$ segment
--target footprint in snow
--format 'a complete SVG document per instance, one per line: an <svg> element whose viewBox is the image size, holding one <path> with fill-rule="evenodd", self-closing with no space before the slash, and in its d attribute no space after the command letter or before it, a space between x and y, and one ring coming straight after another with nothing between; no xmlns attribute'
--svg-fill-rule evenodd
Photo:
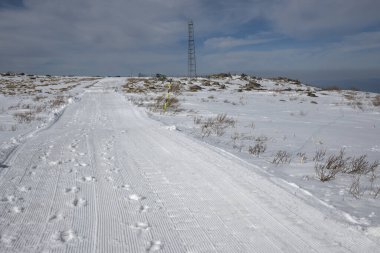
<svg viewBox="0 0 380 253"><path fill-rule="evenodd" d="M36 175L36 172L32 171L28 173L29 176L33 176Z"/></svg>
<svg viewBox="0 0 380 253"><path fill-rule="evenodd" d="M72 201L71 205L74 207L82 207L87 205L87 200L86 200L82 198L76 198Z"/></svg>
<svg viewBox="0 0 380 253"><path fill-rule="evenodd" d="M150 207L146 205L141 205L139 208L139 212L142 213L147 212L148 211Z"/></svg>
<svg viewBox="0 0 380 253"><path fill-rule="evenodd" d="M67 193L78 193L80 189L79 187L72 187L70 188L65 188L64 192Z"/></svg>
<svg viewBox="0 0 380 253"><path fill-rule="evenodd" d="M85 176L87 177L82 177L80 180L83 182L96 182L96 178L93 176Z"/></svg>
<svg viewBox="0 0 380 253"><path fill-rule="evenodd" d="M88 164L81 162L79 163L78 163L74 166L87 167L88 165Z"/></svg>
<svg viewBox="0 0 380 253"><path fill-rule="evenodd" d="M12 195L9 196L8 196L1 198L0 202L1 201L2 202L11 203L16 201L16 197Z"/></svg>
<svg viewBox="0 0 380 253"><path fill-rule="evenodd" d="M60 243L66 243L71 241L77 238L77 236L76 232L70 229L71 230L59 231L55 232L51 237L52 241Z"/></svg>
<svg viewBox="0 0 380 253"><path fill-rule="evenodd" d="M130 226L133 230L134 229L141 231L146 231L150 229L151 227L148 223L144 222L136 222L136 223Z"/></svg>
<svg viewBox="0 0 380 253"><path fill-rule="evenodd" d="M163 249L163 245L161 241L157 240L153 241L148 242L148 246L146 247L146 251L149 252L153 252L158 251Z"/></svg>
<svg viewBox="0 0 380 253"><path fill-rule="evenodd" d="M14 236L9 235L5 234L1 234L3 235L0 235L0 240L1 244L3 244L9 247L13 245L12 244L16 241L16 237Z"/></svg>
<svg viewBox="0 0 380 253"><path fill-rule="evenodd" d="M48 163L50 166L54 166L62 164L62 161L51 161Z"/></svg>
<svg viewBox="0 0 380 253"><path fill-rule="evenodd" d="M25 209L23 207L15 206L11 209L12 214L13 213L18 214L24 212Z"/></svg>
<svg viewBox="0 0 380 253"><path fill-rule="evenodd" d="M128 197L129 201L130 200L136 201L143 200L146 198L143 196L141 196L137 194L130 194Z"/></svg>
<svg viewBox="0 0 380 253"><path fill-rule="evenodd" d="M30 187L24 186L22 186L17 189L21 192L27 192L31 191L32 188Z"/></svg>
<svg viewBox="0 0 380 253"><path fill-rule="evenodd" d="M65 219L64 215L61 213L58 213L54 214L54 215L50 217L49 222L57 221Z"/></svg>
<svg viewBox="0 0 380 253"><path fill-rule="evenodd" d="M69 173L78 173L78 170L77 169L73 170L75 169L70 169L66 172Z"/></svg>
<svg viewBox="0 0 380 253"><path fill-rule="evenodd" d="M117 188L125 190L130 190L130 185L126 184L122 185L117 187Z"/></svg>

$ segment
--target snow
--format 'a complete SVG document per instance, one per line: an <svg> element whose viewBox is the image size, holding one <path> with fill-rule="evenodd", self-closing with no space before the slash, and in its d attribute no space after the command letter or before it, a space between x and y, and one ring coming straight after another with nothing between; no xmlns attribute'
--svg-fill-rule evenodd
<svg viewBox="0 0 380 253"><path fill-rule="evenodd" d="M371 162L379 157L378 151L371 149L378 147L378 107L370 106L369 101L375 94L358 94L363 100L364 111L346 103L341 94L317 92L319 98L310 98L295 92L281 93L272 90L279 87L271 80L260 81L270 90L258 92L237 92L236 88L246 82L234 78L225 90L185 92L178 96L182 110L163 112L148 109L151 102L150 97L158 93L127 94L122 90L127 78L106 78L92 81L76 79L78 85L68 92L72 95L61 106L59 118L46 116L43 124L37 120L22 126L22 132L0 131L4 144L13 143L12 149L1 147L3 151L0 172L0 252L312 252L376 252L380 244L378 225L379 200L368 195L356 200L347 193L348 176L342 175L329 182L319 182L314 176L311 157L317 147L325 147L330 153L345 145L347 154L367 154ZM200 126L194 123L194 117L212 117L224 112L238 121L220 136L213 135L202 138ZM257 158L249 154L246 147L255 140L252 136L266 136L267 150ZM271 162L273 154L283 148L293 155L290 163L274 166ZM5 108L29 96L0 96L0 105ZM141 98L145 107L138 108L130 102ZM56 76L60 89L65 88L64 82ZM43 86L47 96L56 96L50 93L49 86ZM300 152L306 153L307 159L303 160L296 155ZM17 124L9 116L6 124ZM6 109L0 115L10 115L10 110ZM286 82L283 87L294 87ZM239 136L234 141L230 136ZM221 83L228 81L216 79ZM309 103L315 100L318 104Z"/></svg>
<svg viewBox="0 0 380 253"><path fill-rule="evenodd" d="M353 176L341 173L329 182L320 182L315 175L313 158L317 150L326 150L327 156L337 153L343 148L347 157L358 157L364 154L370 163L380 160L379 145L380 139L379 118L380 107L372 105L375 98L380 98L378 94L353 91L326 91L304 85L299 85L284 81L264 79L255 81L262 85L262 90L257 90L238 92L248 81L241 80L239 75L231 78L217 79L200 79L192 82L204 88L196 93L188 91L188 80L173 78L172 83L181 82L184 89L177 97L180 102L180 111L166 113L151 111L151 99L158 95L154 93L138 94L127 93L127 97L135 104L148 108L148 113L152 118L160 121L169 126L175 125L177 129L188 136L230 152L250 163L258 165L254 172L265 170L267 176L271 178L280 178L284 181L274 180L278 184L291 184L303 194L310 195L311 203L319 202L323 205L335 208L342 220L352 223L343 213L347 213L361 221L362 229L380 225L379 211L380 209L379 196L374 199L374 192L367 189L370 185L368 177L361 177L361 190L364 195L358 200L349 193ZM201 124L196 124L195 120L203 120L224 113L236 120L236 126L227 129L222 136L202 136ZM265 152L257 157L249 154L248 149L255 144L254 139L261 136L267 138ZM288 163L276 165L271 162L278 151L287 151L292 160ZM204 86L205 82L215 82L226 85L226 89L221 89L219 85ZM380 189L380 169L378 166L377 173L376 189ZM316 96L308 96L309 91ZM373 217L372 212L378 214ZM162 85L159 81L156 86ZM282 186L290 190L288 186Z"/></svg>

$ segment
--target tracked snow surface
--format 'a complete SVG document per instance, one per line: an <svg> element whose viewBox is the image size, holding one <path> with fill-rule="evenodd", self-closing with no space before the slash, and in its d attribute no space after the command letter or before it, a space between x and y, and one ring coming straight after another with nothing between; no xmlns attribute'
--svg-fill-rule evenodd
<svg viewBox="0 0 380 253"><path fill-rule="evenodd" d="M2 164L0 171L0 252L369 252L379 252L379 241L359 230L354 226L338 221L328 212L309 204L289 190L276 184L261 173L259 168L243 161L232 155L186 135L149 118L144 112L130 103L123 94L114 90L126 79L105 78L86 90L80 100L67 106L61 117L51 126L39 131L18 145Z"/></svg>

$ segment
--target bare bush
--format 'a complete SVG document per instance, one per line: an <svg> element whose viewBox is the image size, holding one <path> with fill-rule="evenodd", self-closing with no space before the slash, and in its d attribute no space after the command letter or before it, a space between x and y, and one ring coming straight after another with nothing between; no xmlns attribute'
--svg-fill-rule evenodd
<svg viewBox="0 0 380 253"><path fill-rule="evenodd" d="M372 102L374 106L380 106L380 95L376 95L373 99Z"/></svg>
<svg viewBox="0 0 380 253"><path fill-rule="evenodd" d="M175 82L171 84L169 88L169 92L171 92L177 95L181 93L181 86L182 86L180 82Z"/></svg>
<svg viewBox="0 0 380 253"><path fill-rule="evenodd" d="M320 162L324 160L326 155L326 150L322 149L318 150L317 150L315 155L312 160L316 162Z"/></svg>
<svg viewBox="0 0 380 253"><path fill-rule="evenodd" d="M222 124L224 124L228 126L234 127L236 122L236 120L235 120L231 117L227 117L227 114L218 114L216 118L217 123Z"/></svg>
<svg viewBox="0 0 380 253"><path fill-rule="evenodd" d="M174 96L169 96L165 94L163 95L161 95L155 98L155 102L153 110L156 111L172 111L176 112L179 111L179 100Z"/></svg>
<svg viewBox="0 0 380 253"><path fill-rule="evenodd" d="M238 132L234 132L231 136L231 140L232 139L234 144L236 144L236 141L240 139L241 137L241 136Z"/></svg>
<svg viewBox="0 0 380 253"><path fill-rule="evenodd" d="M197 125L201 124L202 120L202 118L197 116L194 116L193 120L195 125Z"/></svg>
<svg viewBox="0 0 380 253"><path fill-rule="evenodd" d="M20 112L18 112L14 113L14 118L20 123L29 123L34 120L36 115L35 114L33 111L29 110L28 111Z"/></svg>
<svg viewBox="0 0 380 253"><path fill-rule="evenodd" d="M254 129L256 128L254 127L256 127L254 122L251 122L247 127Z"/></svg>
<svg viewBox="0 0 380 253"><path fill-rule="evenodd" d="M363 155L357 158L353 157L351 160L349 165L344 172L346 173L353 174L367 174L371 172L374 172L375 170L379 165L379 161L376 161L371 164L370 163L367 159L367 155Z"/></svg>
<svg viewBox="0 0 380 253"><path fill-rule="evenodd" d="M58 96L56 97L52 100L50 102L50 107L54 108L58 108L62 106L66 103L65 101L65 97L63 96Z"/></svg>
<svg viewBox="0 0 380 253"><path fill-rule="evenodd" d="M286 151L281 150L279 151L278 151L272 161L273 164L277 165L286 163L290 163L291 159L291 154Z"/></svg>
<svg viewBox="0 0 380 253"><path fill-rule="evenodd" d="M362 196L362 192L360 188L360 180L361 176L360 174L358 175L353 176L351 185L349 191L356 199L358 199Z"/></svg>
<svg viewBox="0 0 380 253"><path fill-rule="evenodd" d="M327 160L323 163L320 161L316 162L315 167L314 166L315 170L317 176L319 180L323 182L328 181L332 179L334 179L336 174L345 170L345 166L349 158L344 158L344 150L342 149L338 155L330 155Z"/></svg>
<svg viewBox="0 0 380 253"><path fill-rule="evenodd" d="M327 86L329 87L324 87L323 90L328 91L341 91L341 88L337 86Z"/></svg>
<svg viewBox="0 0 380 253"><path fill-rule="evenodd" d="M376 170L379 165L379 161L376 161L371 164L367 160L366 154L359 157L351 159L350 165L348 169L346 169L345 173L353 174L353 177L349 192L357 199L363 196L366 189L368 190L375 200L380 193L380 186L375 184L376 181L379 177ZM370 182L370 186L362 189L360 186L361 179L366 179Z"/></svg>
<svg viewBox="0 0 380 253"><path fill-rule="evenodd" d="M249 146L248 152L253 155L258 156L266 151L267 147L266 143L265 142L267 141L267 137L263 136L256 138L255 142L256 142L254 146Z"/></svg>
<svg viewBox="0 0 380 253"><path fill-rule="evenodd" d="M212 134L216 134L217 136L221 136L225 133L225 129L229 127L235 127L236 120L235 120L231 117L229 117L225 114L219 114L214 118L209 118L201 124L202 137L207 137L211 135Z"/></svg>
<svg viewBox="0 0 380 253"><path fill-rule="evenodd" d="M298 154L297 152L297 157L299 157L301 163L302 163L306 162L307 158L306 153L303 153L299 152Z"/></svg>

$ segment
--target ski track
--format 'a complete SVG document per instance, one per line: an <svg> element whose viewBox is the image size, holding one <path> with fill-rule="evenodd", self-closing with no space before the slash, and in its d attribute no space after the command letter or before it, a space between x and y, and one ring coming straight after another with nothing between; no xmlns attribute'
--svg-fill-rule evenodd
<svg viewBox="0 0 380 253"><path fill-rule="evenodd" d="M15 150L6 163L7 167L2 170L0 176L0 252L376 252L379 246L353 227L336 222L325 213L310 206L292 194L277 186L236 159L223 156L206 146L174 131L168 131L158 123L149 119L129 104L122 95L112 91L113 80L104 79L93 86L83 97L80 102L70 105L60 119L53 126L39 133Z"/></svg>

